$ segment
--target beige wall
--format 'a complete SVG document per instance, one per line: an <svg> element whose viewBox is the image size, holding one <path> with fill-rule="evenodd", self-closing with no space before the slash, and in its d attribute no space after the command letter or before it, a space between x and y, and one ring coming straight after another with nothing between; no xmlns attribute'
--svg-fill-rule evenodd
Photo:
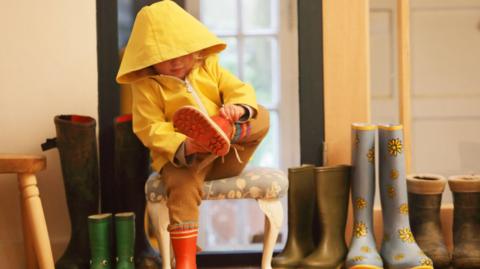
<svg viewBox="0 0 480 269"><path fill-rule="evenodd" d="M351 124L355 122L368 122L370 118L369 104L370 92L369 45L368 0L323 0L323 16L324 68L324 95L325 117L325 141L326 145L325 160L325 165L347 164L351 162L350 146Z"/></svg>
<svg viewBox="0 0 480 269"><path fill-rule="evenodd" d="M0 12L0 31L1 35L0 52L0 153L41 153L40 145L46 138L56 136L53 120L54 115L73 113L87 115L97 118L97 95L96 10L95 1L31 0L2 1ZM54 249L55 259L61 254L69 237L70 229L62 178L59 164L58 151L54 149L44 153L47 157L47 170L38 175L40 191L50 236ZM19 202L15 175L0 175L0 255L0 268L24 268L24 262Z"/></svg>

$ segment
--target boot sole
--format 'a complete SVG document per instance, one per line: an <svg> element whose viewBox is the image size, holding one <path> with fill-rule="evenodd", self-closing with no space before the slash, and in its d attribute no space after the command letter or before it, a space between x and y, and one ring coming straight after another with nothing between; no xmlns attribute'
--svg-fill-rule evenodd
<svg viewBox="0 0 480 269"><path fill-rule="evenodd" d="M194 107L186 106L178 110L173 117L173 123L175 128L180 132L191 138L200 145L214 154L220 156L224 156L229 152L230 146L230 142L228 138L221 128L206 115Z"/></svg>

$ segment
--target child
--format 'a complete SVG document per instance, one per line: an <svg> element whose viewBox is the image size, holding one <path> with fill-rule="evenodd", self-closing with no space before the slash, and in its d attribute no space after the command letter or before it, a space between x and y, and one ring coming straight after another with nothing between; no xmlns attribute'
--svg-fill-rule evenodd
<svg viewBox="0 0 480 269"><path fill-rule="evenodd" d="M238 79L219 65L217 54L227 46L197 20L171 1L166 0L143 8L137 15L133 28L117 77L118 83L128 83L132 85L133 107L133 128L136 135L150 149L153 169L159 172L167 190L170 221L169 230L176 260L176 268L196 268L195 254L198 225L198 209L201 199L203 181L228 177L238 175L244 168L259 144L268 132L269 124L268 111L257 104L253 88Z"/></svg>

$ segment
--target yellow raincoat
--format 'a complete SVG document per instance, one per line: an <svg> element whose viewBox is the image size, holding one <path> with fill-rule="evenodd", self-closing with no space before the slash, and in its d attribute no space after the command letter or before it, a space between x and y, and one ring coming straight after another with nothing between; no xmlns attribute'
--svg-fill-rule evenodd
<svg viewBox="0 0 480 269"><path fill-rule="evenodd" d="M178 108L188 105L194 106L211 115L215 115L223 104L245 104L257 110L257 105L254 90L250 85L244 83L219 65L217 53L223 50L227 46L197 20L172 1L165 0L143 8L138 12L117 76L117 82L132 85L132 98L133 130L146 147L150 148L153 170L158 171L168 162L173 162L177 150L186 138L183 134L176 132L171 121L173 115ZM200 51L209 55L203 63L193 68L184 80L171 76L156 74L152 65L195 52Z"/></svg>

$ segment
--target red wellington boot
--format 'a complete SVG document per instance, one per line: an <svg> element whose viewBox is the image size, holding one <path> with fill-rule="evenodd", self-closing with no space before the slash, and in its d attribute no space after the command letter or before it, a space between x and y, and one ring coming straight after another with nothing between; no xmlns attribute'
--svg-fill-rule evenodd
<svg viewBox="0 0 480 269"><path fill-rule="evenodd" d="M175 257L176 269L196 269L196 258L197 248L196 244L198 233L198 229L188 229L184 230L178 230L170 231L170 236Z"/></svg>
<svg viewBox="0 0 480 269"><path fill-rule="evenodd" d="M173 123L176 129L180 132L195 140L196 143L214 154L220 156L224 156L229 152L230 146L230 139L233 132L233 124L227 120L220 117L214 117L213 119L206 115L196 108L191 106L185 106L176 111L173 117Z"/></svg>

